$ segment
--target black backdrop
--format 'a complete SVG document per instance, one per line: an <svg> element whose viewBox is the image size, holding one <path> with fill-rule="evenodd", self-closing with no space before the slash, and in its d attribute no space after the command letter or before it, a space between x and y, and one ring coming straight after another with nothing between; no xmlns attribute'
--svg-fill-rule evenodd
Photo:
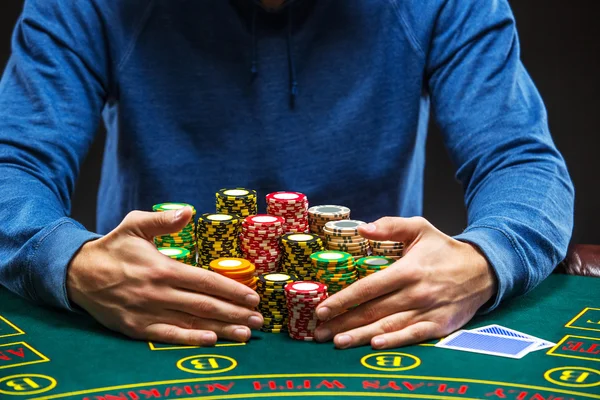
<svg viewBox="0 0 600 400"><path fill-rule="evenodd" d="M600 205L599 183L596 173L600 171L599 147L598 118L600 114L600 24L598 20L598 0L522 0L511 2L516 18L522 45L522 58L544 99L549 112L550 127L556 144L566 158L576 189L576 199L575 228L573 242L582 243L600 243L600 214L596 210ZM453 177L454 169L448 158L437 131L433 125L428 142L424 214L432 223L448 234L458 233L464 228L466 221L462 198L462 189ZM94 231L96 196L103 146L103 135L99 134L82 169L73 201L72 216ZM23 0L0 0L0 69L4 67L10 53L10 36L23 4Z"/></svg>

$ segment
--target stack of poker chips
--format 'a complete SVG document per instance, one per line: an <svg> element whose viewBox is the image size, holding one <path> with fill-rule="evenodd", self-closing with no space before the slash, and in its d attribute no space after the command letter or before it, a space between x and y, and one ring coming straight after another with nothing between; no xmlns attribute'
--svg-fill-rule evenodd
<svg viewBox="0 0 600 400"><path fill-rule="evenodd" d="M283 235L280 240L281 244L281 261L280 259L281 270L286 273L295 275L301 280L310 280L314 279L312 269L312 263L310 257L312 253L324 250L323 242L319 236L315 234L299 233L289 233Z"/></svg>
<svg viewBox="0 0 600 400"><path fill-rule="evenodd" d="M359 279L361 279L376 272L386 269L389 266L396 262L396 259L388 257L380 256L367 256L359 259L356 263L356 269Z"/></svg>
<svg viewBox="0 0 600 400"><path fill-rule="evenodd" d="M271 215L280 216L284 218L284 233L292 233L307 232L309 227L308 220L308 200L305 194L297 192L276 192L266 195L267 209L267 213Z"/></svg>
<svg viewBox="0 0 600 400"><path fill-rule="evenodd" d="M261 299L257 310L263 315L264 321L261 331L265 332L278 333L287 330L288 317L285 292L284 288L286 284L294 282L296 279L295 275L279 273L271 273L258 275L257 287L256 290Z"/></svg>
<svg viewBox="0 0 600 400"><path fill-rule="evenodd" d="M315 312L317 306L328 297L327 286L317 282L305 281L298 281L285 285L285 291L288 316L288 333L290 337L297 340L310 341L314 340L314 333L319 323L318 319Z"/></svg>
<svg viewBox="0 0 600 400"><path fill-rule="evenodd" d="M196 257L197 253L196 246L196 229L194 221L195 221L196 211L192 205L185 203L162 203L153 206L153 212L161 212L177 210L186 207L190 207L193 212L192 217L189 222L181 231L171 234L158 236L154 238L154 242L157 247L176 247L183 248L189 251L191 260L190 265L196 265Z"/></svg>
<svg viewBox="0 0 600 400"><path fill-rule="evenodd" d="M372 241L371 239L370 244L373 256L374 255L384 256L393 258L398 259L402 257L403 253L404 246L402 242L388 241Z"/></svg>
<svg viewBox="0 0 600 400"><path fill-rule="evenodd" d="M254 275L255 271L254 265L247 260L240 258L227 258L225 257L216 259L210 262L210 270L224 276L229 278L249 287L255 291L257 287L257 279Z"/></svg>
<svg viewBox="0 0 600 400"><path fill-rule="evenodd" d="M326 223L331 221L346 220L350 218L350 209L347 207L335 205L321 205L308 208L308 219L310 230L310 232L317 234L323 238L324 238L324 234L323 229Z"/></svg>
<svg viewBox="0 0 600 400"><path fill-rule="evenodd" d="M341 220L339 221L333 221L326 223L323 229L326 241L326 247L331 250L345 251L355 257L362 257L370 255L370 248L369 241L358 234L358 227L366 223L362 221L352 220Z"/></svg>
<svg viewBox="0 0 600 400"><path fill-rule="evenodd" d="M283 217L268 215L262 215L247 216L242 223L242 226L240 238L241 248L245 258L249 260L255 265L257 273L262 274L270 272L275 272L279 269L280 252L279 241L283 232L283 225L284 221Z"/></svg>
<svg viewBox="0 0 600 400"><path fill-rule="evenodd" d="M358 277L353 256L346 252L326 250L314 253L310 256L315 273L315 280L327 286L329 295L336 293L349 286L356 281Z"/></svg>
<svg viewBox="0 0 600 400"><path fill-rule="evenodd" d="M198 219L197 228L198 250L198 262L203 268L208 269L211 261L223 257L242 257L239 244L240 219L235 216L224 214L213 214L207 213L202 215Z"/></svg>
<svg viewBox="0 0 600 400"><path fill-rule="evenodd" d="M195 257L190 251L184 248L176 247L159 247L158 251L164 255L172 259L183 263L189 265L196 266L196 262Z"/></svg>
<svg viewBox="0 0 600 400"><path fill-rule="evenodd" d="M221 189L216 194L216 212L224 214L236 215L243 218L248 216L257 214L257 195L256 191L243 188L235 188L231 189Z"/></svg>

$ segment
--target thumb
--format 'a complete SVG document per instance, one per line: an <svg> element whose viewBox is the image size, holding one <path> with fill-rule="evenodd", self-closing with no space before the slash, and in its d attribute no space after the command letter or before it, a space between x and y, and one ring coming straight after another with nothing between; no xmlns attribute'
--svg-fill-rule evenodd
<svg viewBox="0 0 600 400"><path fill-rule="evenodd" d="M386 240L406 243L414 241L416 239L432 226L428 221L421 217L404 218L400 217L384 217L372 223L359 226L358 231L360 235L369 240L386 241Z"/></svg>
<svg viewBox="0 0 600 400"><path fill-rule="evenodd" d="M137 236L144 238L151 241L155 236L159 236L178 232L184 228L191 220L193 211L190 207L185 207L178 210L159 212L150 212L134 211L129 213L123 221L122 226L123 229Z"/></svg>

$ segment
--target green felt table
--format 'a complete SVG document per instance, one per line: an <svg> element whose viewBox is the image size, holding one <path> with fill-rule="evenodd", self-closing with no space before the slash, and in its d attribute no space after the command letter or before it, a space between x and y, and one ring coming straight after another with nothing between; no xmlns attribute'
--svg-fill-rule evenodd
<svg viewBox="0 0 600 400"><path fill-rule="evenodd" d="M438 348L429 343L386 351L376 351L367 346L348 350L336 350L331 343L296 342L285 335L256 332L248 344L223 343L211 348L178 347L131 340L106 330L88 317L35 306L0 288L0 399L82 399L99 400L272 398L277 397L394 397L436 399L516 399L521 400L600 399L600 279L553 275L538 288L525 296L507 303L491 314L475 318L466 328L472 328L495 323L558 343L555 347L530 353L519 360Z"/></svg>

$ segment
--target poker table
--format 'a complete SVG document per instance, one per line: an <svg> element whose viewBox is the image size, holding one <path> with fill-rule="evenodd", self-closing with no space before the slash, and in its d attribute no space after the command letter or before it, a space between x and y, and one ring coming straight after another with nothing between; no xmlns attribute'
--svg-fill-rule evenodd
<svg viewBox="0 0 600 400"><path fill-rule="evenodd" d="M87 316L35 306L0 288L0 399L83 399L90 400L209 399L330 397L393 397L425 399L514 399L521 400L600 399L600 279L560 275L553 275L528 295L512 300L488 315L477 317L468 325L468 329L490 324L498 324L557 343L555 347L530 353L520 360L433 347L436 341L385 351L376 351L367 346L346 350L336 350L332 344L295 341L284 334L255 332L249 344L224 343L208 348L177 346L131 340L104 328Z"/></svg>

